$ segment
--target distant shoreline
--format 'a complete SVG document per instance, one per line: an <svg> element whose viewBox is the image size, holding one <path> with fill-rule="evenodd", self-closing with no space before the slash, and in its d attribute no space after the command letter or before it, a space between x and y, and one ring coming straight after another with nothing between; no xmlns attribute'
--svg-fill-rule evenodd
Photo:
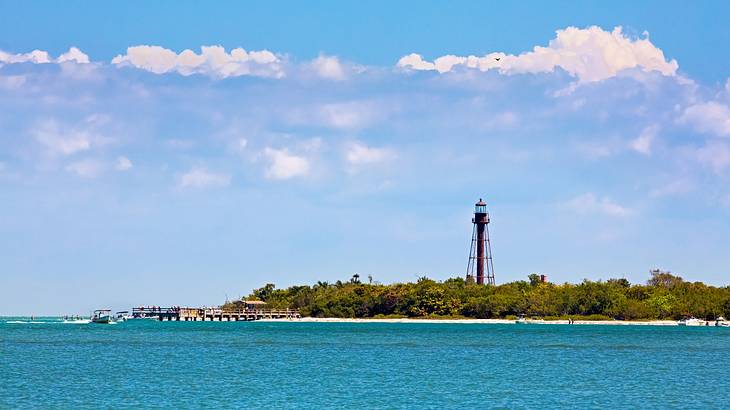
<svg viewBox="0 0 730 410"><path fill-rule="evenodd" d="M515 320L501 319L445 319L409 318L326 318L305 317L298 319L263 319L258 321L263 322L291 322L314 323L427 323L432 324L436 323L451 324L517 324ZM672 320L629 321L609 320L602 321L590 320L583 320L575 319L572 325L632 325L655 326L677 326L679 322ZM524 324L533 325L569 325L568 320L529 320Z"/></svg>
<svg viewBox="0 0 730 410"><path fill-rule="evenodd" d="M433 324L449 324L502 325L506 324L519 326L530 325L595 325L618 326L679 326L679 322L675 320L635 320L631 321L619 320L588 320L574 319L571 324L568 319L554 320L528 319L523 323L518 323L513 319L486 319L456 318L443 319L439 318L337 318L302 317L300 318L263 318L252 321L239 321L245 322L292 323L378 323ZM35 316L34 320L26 323L46 324L50 318L53 323L63 321L63 317L55 316ZM12 323L23 320L28 320L31 316L0 316L4 323ZM709 322L708 326L695 324L691 327L716 327L714 320ZM200 321L200 323L209 322L240 322L233 320L216 320L212 321ZM182 323L182 321L171 321L177 323Z"/></svg>

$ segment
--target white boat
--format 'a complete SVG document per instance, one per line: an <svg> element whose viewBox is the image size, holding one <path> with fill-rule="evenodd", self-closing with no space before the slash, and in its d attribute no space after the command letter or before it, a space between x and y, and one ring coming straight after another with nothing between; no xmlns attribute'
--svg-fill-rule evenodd
<svg viewBox="0 0 730 410"><path fill-rule="evenodd" d="M688 318L684 318L678 321L678 325L681 326L705 326L707 321L691 317Z"/></svg>
<svg viewBox="0 0 730 410"><path fill-rule="evenodd" d="M526 324L527 322L527 321L524 316L525 315L520 315L516 321L515 319L515 323L518 324Z"/></svg>
<svg viewBox="0 0 730 410"><path fill-rule="evenodd" d="M727 320L723 317L721 316L716 319L715 326L722 327L730 327L730 322L726 321Z"/></svg>
<svg viewBox="0 0 730 410"><path fill-rule="evenodd" d="M105 324L113 323L112 315L111 314L111 310L107 309L101 309L99 310L95 310L90 320L94 323Z"/></svg>
<svg viewBox="0 0 730 410"><path fill-rule="evenodd" d="M129 311L120 311L115 313L115 320L123 322L128 320L132 318L132 315L129 314Z"/></svg>

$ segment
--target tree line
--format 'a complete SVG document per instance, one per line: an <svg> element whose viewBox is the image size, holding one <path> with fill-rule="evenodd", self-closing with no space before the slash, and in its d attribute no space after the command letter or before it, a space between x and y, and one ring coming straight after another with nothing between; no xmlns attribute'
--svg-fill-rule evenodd
<svg viewBox="0 0 730 410"><path fill-rule="evenodd" d="M223 309L241 308L244 300L262 300L271 308L283 309L287 308L298 309L303 316L347 318L398 317L454 317L477 318L509 318L520 315L550 319L580 316L596 319L638 320L645 319L678 319L689 316L711 320L721 316L730 317L730 287L715 287L699 282L689 282L671 273L654 271L646 284L632 284L625 279L611 279L604 281L585 280L578 284L563 284L543 283L537 274L529 275L529 281L516 281L495 286L475 284L462 278L454 278L443 281L436 281L423 277L412 283L381 284L361 281L359 275L354 275L349 281L319 282L312 286L294 286L284 289L276 289L273 283L255 290L247 297L239 301L227 302Z"/></svg>

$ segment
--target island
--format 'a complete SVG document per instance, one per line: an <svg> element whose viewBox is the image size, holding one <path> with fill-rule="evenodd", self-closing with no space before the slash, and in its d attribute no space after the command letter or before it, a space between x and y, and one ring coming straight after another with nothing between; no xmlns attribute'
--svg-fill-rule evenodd
<svg viewBox="0 0 730 410"><path fill-rule="evenodd" d="M549 283L541 275L530 274L527 281L518 281L496 285L479 285L463 278L453 278L442 281L437 281L424 277L410 283L379 284L370 277L364 282L357 273L346 281L318 282L312 286L293 286L279 290L271 283L255 290L240 300L226 302L221 308L225 310L238 310L254 299L264 302L271 309L295 309L304 317L323 318L374 318L477 319L514 319L520 316L550 320L633 321L672 320L694 317L710 320L730 316L730 287L717 287L698 282L690 282L668 272L654 270L646 284L632 284L624 278L593 281L587 279L577 284L566 283L560 284Z"/></svg>

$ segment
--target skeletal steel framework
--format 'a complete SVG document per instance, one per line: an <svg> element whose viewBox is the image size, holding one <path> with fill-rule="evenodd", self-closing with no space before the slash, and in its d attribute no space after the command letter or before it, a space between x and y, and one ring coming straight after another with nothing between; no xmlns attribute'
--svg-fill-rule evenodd
<svg viewBox="0 0 730 410"><path fill-rule="evenodd" d="M477 284L484 284L486 279L488 285L494 285L495 281L492 254L488 226L490 220L489 215L486 209L486 204L481 198L475 205L474 219L472 219L473 225L473 231L469 257L466 274L468 282L475 278Z"/></svg>

